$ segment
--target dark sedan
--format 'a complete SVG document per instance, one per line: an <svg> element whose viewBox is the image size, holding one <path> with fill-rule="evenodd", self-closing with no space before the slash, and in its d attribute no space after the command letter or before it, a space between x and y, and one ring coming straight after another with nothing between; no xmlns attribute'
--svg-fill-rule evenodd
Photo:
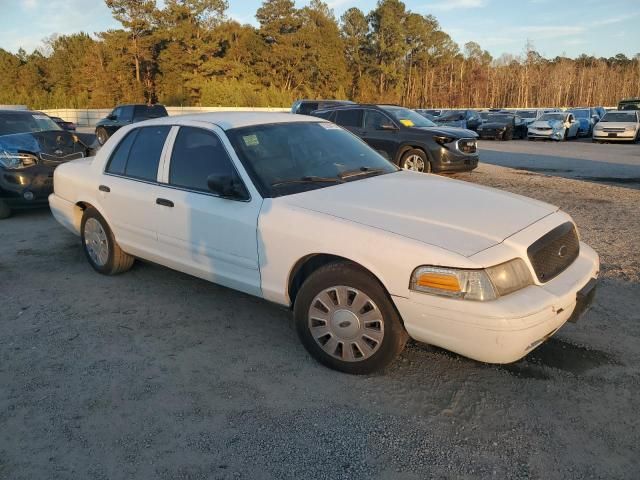
<svg viewBox="0 0 640 480"><path fill-rule="evenodd" d="M358 104L313 112L316 116L330 120L355 134L385 157L405 169L423 172L452 172L469 171L477 168L478 158L476 146L477 135L471 131L458 128L440 127L413 110L394 105L368 105Z"/></svg>
<svg viewBox="0 0 640 480"><path fill-rule="evenodd" d="M484 123L478 127L477 132L481 139L508 140L515 138L524 139L527 135L527 128L524 122L518 117L514 115L505 113L490 113L484 121Z"/></svg>
<svg viewBox="0 0 640 480"><path fill-rule="evenodd" d="M53 192L53 172L58 165L67 161L84 157L93 153L94 135L76 134L62 130L52 119L42 113L29 111L0 110L0 219L8 217L14 209L20 209L32 207L47 206L48 196Z"/></svg>
<svg viewBox="0 0 640 480"><path fill-rule="evenodd" d="M49 117L59 126L64 130L71 131L76 131L76 125L75 123L64 120L62 118L54 116Z"/></svg>

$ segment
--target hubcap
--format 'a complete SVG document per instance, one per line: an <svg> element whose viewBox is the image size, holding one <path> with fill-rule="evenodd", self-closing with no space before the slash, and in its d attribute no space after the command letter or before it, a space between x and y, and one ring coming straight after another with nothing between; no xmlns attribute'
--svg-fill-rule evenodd
<svg viewBox="0 0 640 480"><path fill-rule="evenodd" d="M384 335L384 324L381 312L371 298L363 292L348 286L333 286L319 293L312 301L308 316L308 327L315 341L328 355L341 361L352 362L362 361L370 357L380 348Z"/></svg>
<svg viewBox="0 0 640 480"><path fill-rule="evenodd" d="M423 159L419 155L413 154L405 158L404 167L405 169L415 171L422 172L424 171L425 163Z"/></svg>
<svg viewBox="0 0 640 480"><path fill-rule="evenodd" d="M109 247L106 233L100 222L94 218L90 218L85 222L84 235L84 242L88 253L93 262L97 265L101 267L107 264L109 253Z"/></svg>

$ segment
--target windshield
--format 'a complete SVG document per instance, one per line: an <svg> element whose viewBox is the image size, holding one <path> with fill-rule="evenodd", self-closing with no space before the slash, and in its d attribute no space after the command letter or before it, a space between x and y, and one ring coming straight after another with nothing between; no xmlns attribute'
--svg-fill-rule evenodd
<svg viewBox="0 0 640 480"><path fill-rule="evenodd" d="M6 135L22 133L30 133L46 131L57 131L62 130L57 124L46 115L33 112L13 112L9 113L0 113L0 135Z"/></svg>
<svg viewBox="0 0 640 480"><path fill-rule="evenodd" d="M394 119L406 127L434 127L436 124L414 111L403 107L383 106L382 109L386 112L393 116Z"/></svg>
<svg viewBox="0 0 640 480"><path fill-rule="evenodd" d="M517 115L522 118L528 118L526 119L536 118L536 112L534 111L530 111L520 110L516 112L516 116Z"/></svg>
<svg viewBox="0 0 640 480"><path fill-rule="evenodd" d="M561 113L546 113L541 116L539 120L544 121L554 120L559 121L564 121L565 117L565 115Z"/></svg>
<svg viewBox="0 0 640 480"><path fill-rule="evenodd" d="M582 118L586 119L590 118L590 111L586 109L577 109L573 110L569 110L569 112L573 113L576 118Z"/></svg>
<svg viewBox="0 0 640 480"><path fill-rule="evenodd" d="M457 121L464 120L465 116L464 112L460 111L450 111L440 115L438 118L439 121Z"/></svg>
<svg viewBox="0 0 640 480"><path fill-rule="evenodd" d="M627 122L636 123L637 119L636 118L636 112L611 112L606 114L599 122Z"/></svg>
<svg viewBox="0 0 640 480"><path fill-rule="evenodd" d="M513 122L514 117L510 115L502 114L492 114L488 116L488 122L503 123L509 123Z"/></svg>
<svg viewBox="0 0 640 480"><path fill-rule="evenodd" d="M240 159L262 194L268 197L276 197L329 186L347 181L355 181L369 176L395 172L399 169L384 158L355 136L334 124L326 122L296 122L250 126L228 130L227 135Z"/></svg>
<svg viewBox="0 0 640 480"><path fill-rule="evenodd" d="M640 100L628 100L624 101L620 101L618 106L618 110L640 110Z"/></svg>

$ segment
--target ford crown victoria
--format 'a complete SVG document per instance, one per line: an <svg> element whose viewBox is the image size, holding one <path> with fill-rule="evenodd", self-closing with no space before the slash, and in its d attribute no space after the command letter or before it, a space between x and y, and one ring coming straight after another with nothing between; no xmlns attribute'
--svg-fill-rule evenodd
<svg viewBox="0 0 640 480"><path fill-rule="evenodd" d="M103 275L127 271L138 257L292 308L299 337L309 353L325 365L348 373L367 373L387 366L402 350L408 337L448 349L479 361L501 363L517 361L556 332L568 319L576 319L592 299L599 268L598 254L580 240L574 221L557 207L512 194L451 179L399 169L346 130L319 118L281 113L232 113L226 112L163 118L125 127L115 133L95 157L66 163L56 170L50 204L56 220L80 236L89 264Z"/></svg>

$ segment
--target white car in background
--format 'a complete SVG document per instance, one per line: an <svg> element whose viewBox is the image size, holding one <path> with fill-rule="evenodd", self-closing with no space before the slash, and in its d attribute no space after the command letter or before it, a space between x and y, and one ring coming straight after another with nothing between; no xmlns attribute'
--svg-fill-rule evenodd
<svg viewBox="0 0 640 480"><path fill-rule="evenodd" d="M599 123L594 126L593 133L593 142L635 142L640 141L640 111L634 110L625 110L623 111L610 111L606 113Z"/></svg>
<svg viewBox="0 0 640 480"><path fill-rule="evenodd" d="M538 138L545 139L550 139L558 141L568 140L570 138L578 138L579 124L572 113L562 112L551 112L542 115L528 127L528 139L533 140Z"/></svg>
<svg viewBox="0 0 640 480"><path fill-rule="evenodd" d="M127 271L138 257L292 308L299 337L310 354L329 367L349 373L367 373L387 366L402 350L409 336L484 362L503 363L517 361L550 337L567 321L577 319L591 301L599 269L598 255L581 241L571 217L554 206L506 192L432 175L400 170L346 130L316 117L289 114L225 112L162 118L124 127L114 134L95 157L58 166L49 203L56 220L80 237L88 261L97 272L110 275Z"/></svg>

